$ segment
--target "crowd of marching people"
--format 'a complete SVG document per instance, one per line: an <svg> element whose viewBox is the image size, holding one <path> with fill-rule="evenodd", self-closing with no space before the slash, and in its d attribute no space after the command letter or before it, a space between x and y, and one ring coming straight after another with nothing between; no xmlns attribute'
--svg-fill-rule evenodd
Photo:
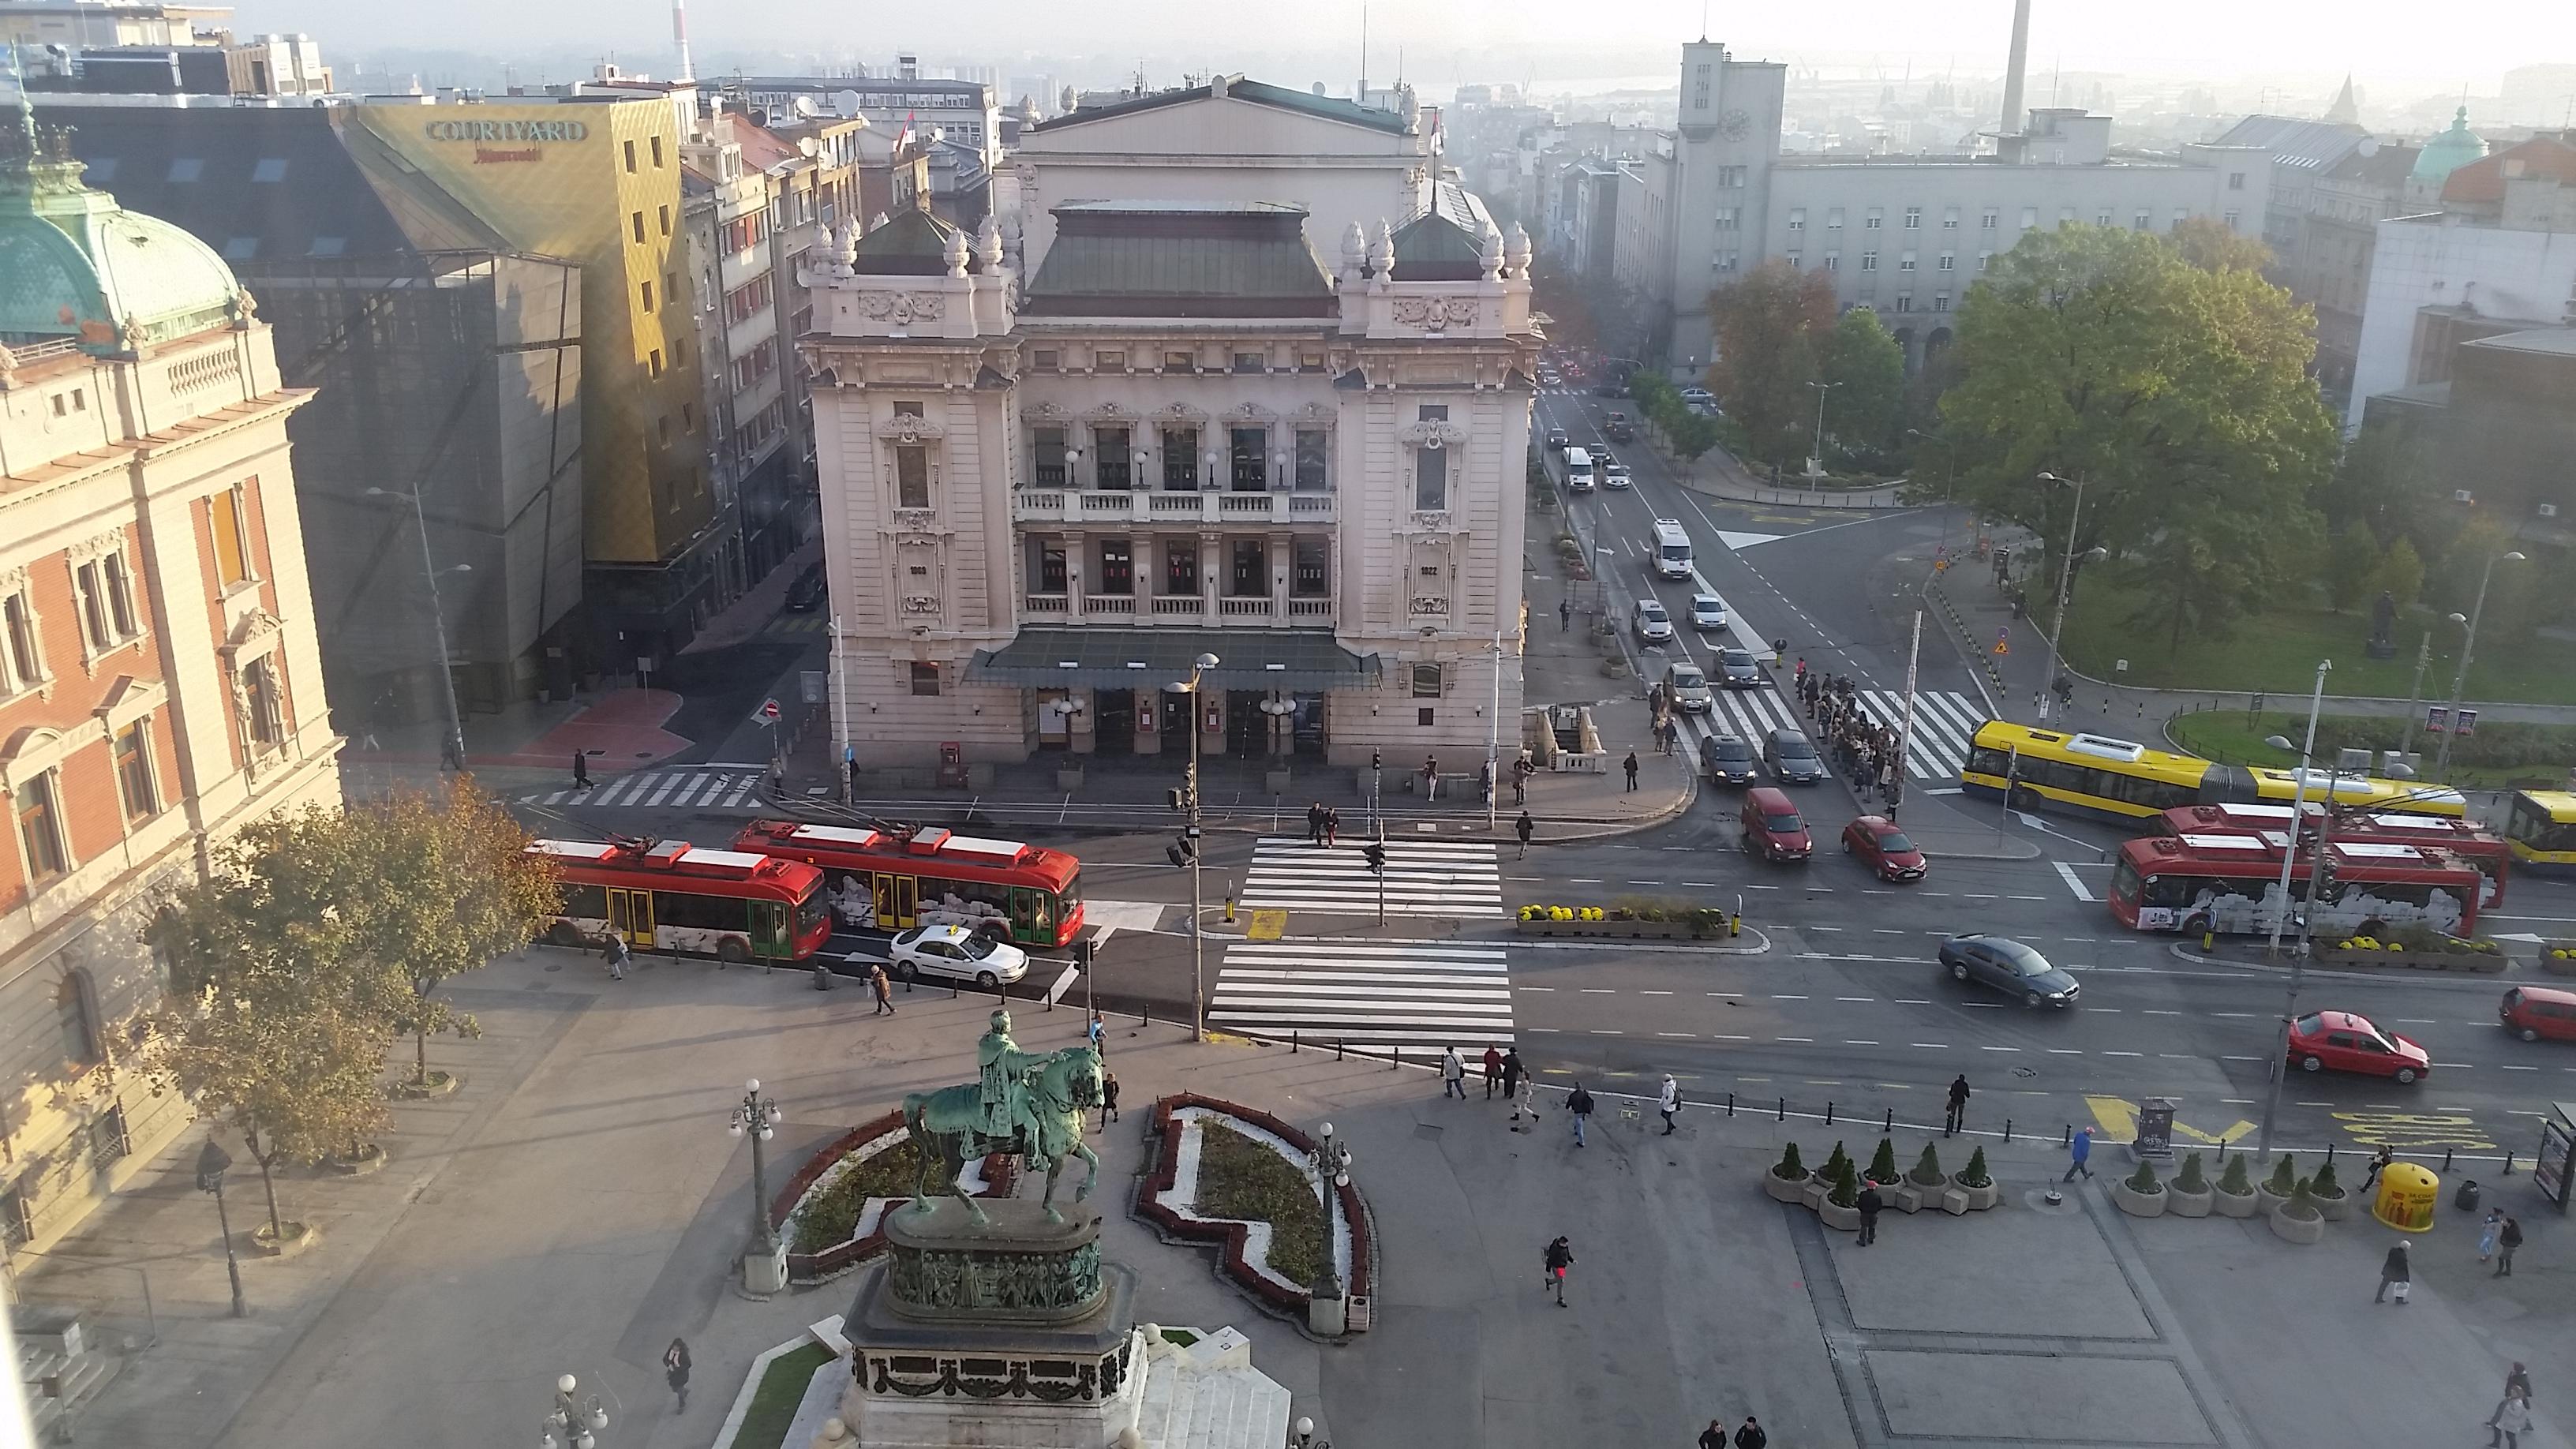
<svg viewBox="0 0 2576 1449"><path fill-rule="evenodd" d="M1874 719L1850 678L1809 670L1803 658L1798 663L1794 687L1805 713L1817 723L1817 735L1825 751L1864 802L1874 793L1892 815L1902 796L1901 738L1897 727Z"/></svg>

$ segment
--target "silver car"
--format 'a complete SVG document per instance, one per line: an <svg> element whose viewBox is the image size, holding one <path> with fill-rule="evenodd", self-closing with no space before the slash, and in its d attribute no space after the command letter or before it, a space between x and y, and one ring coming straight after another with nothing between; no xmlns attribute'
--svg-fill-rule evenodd
<svg viewBox="0 0 2576 1449"><path fill-rule="evenodd" d="M1694 595L1690 605L1690 621L1695 630L1709 632L1724 630L1728 624L1728 613L1722 597L1712 594Z"/></svg>
<svg viewBox="0 0 2576 1449"><path fill-rule="evenodd" d="M1659 600L1651 598L1640 598L1635 601L1632 617L1635 631L1640 640L1647 643L1662 643L1671 641L1676 636L1671 616Z"/></svg>

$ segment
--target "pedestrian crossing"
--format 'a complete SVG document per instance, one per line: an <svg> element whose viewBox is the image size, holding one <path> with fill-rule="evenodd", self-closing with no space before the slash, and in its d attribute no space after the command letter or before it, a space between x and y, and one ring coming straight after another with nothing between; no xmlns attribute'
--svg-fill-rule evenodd
<svg viewBox="0 0 2576 1449"><path fill-rule="evenodd" d="M820 613L782 614L765 625L762 633L773 636L792 636L827 633L828 620Z"/></svg>
<svg viewBox="0 0 2576 1449"><path fill-rule="evenodd" d="M587 807L654 808L704 808L741 807L758 803L759 772L734 769L678 769L658 771L641 771L599 782L586 790L565 789L521 795L517 802L526 805L579 805Z"/></svg>
<svg viewBox="0 0 2576 1449"><path fill-rule="evenodd" d="M1346 836L1330 849L1296 837L1262 837L1256 842L1253 862L1240 899L1244 906L1373 915L1380 905L1380 879L1369 870L1362 853L1366 841ZM1385 842L1384 908L1389 917L1469 918L1502 915L1497 848L1490 842L1390 839Z"/></svg>
<svg viewBox="0 0 2576 1449"><path fill-rule="evenodd" d="M1479 1056L1485 1043L1513 1044L1512 995L1505 947L1443 942L1238 942L1227 947L1208 1014L1218 1029L1249 1035L1360 1047L1420 1047L1426 1055L1453 1043L1468 1057Z"/></svg>
<svg viewBox="0 0 2576 1449"><path fill-rule="evenodd" d="M1981 703L1957 691L1919 691L1915 697L1916 709L1907 772L1917 780L1955 779L1965 766L1971 737L1987 715ZM1718 690L1713 708L1699 717L1710 731L1735 734L1758 747L1774 729L1788 728L1814 739L1813 724L1791 694L1768 688L1753 690ZM1903 696L1897 691L1862 690L1857 693L1873 721L1895 726L1903 720Z"/></svg>

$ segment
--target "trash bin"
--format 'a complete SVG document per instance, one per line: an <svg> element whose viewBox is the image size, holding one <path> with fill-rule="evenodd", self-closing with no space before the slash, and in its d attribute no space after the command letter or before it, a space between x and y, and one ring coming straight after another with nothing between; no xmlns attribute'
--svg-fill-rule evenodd
<svg viewBox="0 0 2576 1449"><path fill-rule="evenodd" d="M825 964L818 962L813 968L813 977L814 989L818 991L827 991L832 989L831 973Z"/></svg>
<svg viewBox="0 0 2576 1449"><path fill-rule="evenodd" d="M2439 1180L2436 1174L2416 1163L2393 1163L2380 1173L2371 1209L2375 1220L2404 1232L2424 1232L2432 1229L2439 1197Z"/></svg>
<svg viewBox="0 0 2576 1449"><path fill-rule="evenodd" d="M2457 1190L2454 1199L2455 1208L2465 1211L2473 1211L2480 1205L2481 1191L2479 1184L2473 1179L2464 1179Z"/></svg>

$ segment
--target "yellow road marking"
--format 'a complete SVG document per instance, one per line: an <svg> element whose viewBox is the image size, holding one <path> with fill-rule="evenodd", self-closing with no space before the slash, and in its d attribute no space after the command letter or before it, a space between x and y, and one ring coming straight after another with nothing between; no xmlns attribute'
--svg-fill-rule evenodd
<svg viewBox="0 0 2576 1449"><path fill-rule="evenodd" d="M2136 1139L2136 1111L2134 1105L2123 1099L2089 1095L2085 1100L2093 1113L2100 1136L2106 1142L2130 1142ZM2254 1123L2240 1120L2222 1131L2214 1133L2188 1125L2177 1119L2173 1124L2174 1136L2213 1146L2226 1146L2256 1129Z"/></svg>
<svg viewBox="0 0 2576 1449"><path fill-rule="evenodd" d="M1246 938L1252 941L1278 941L1284 933L1288 919L1288 912L1283 909L1256 909L1251 912Z"/></svg>

